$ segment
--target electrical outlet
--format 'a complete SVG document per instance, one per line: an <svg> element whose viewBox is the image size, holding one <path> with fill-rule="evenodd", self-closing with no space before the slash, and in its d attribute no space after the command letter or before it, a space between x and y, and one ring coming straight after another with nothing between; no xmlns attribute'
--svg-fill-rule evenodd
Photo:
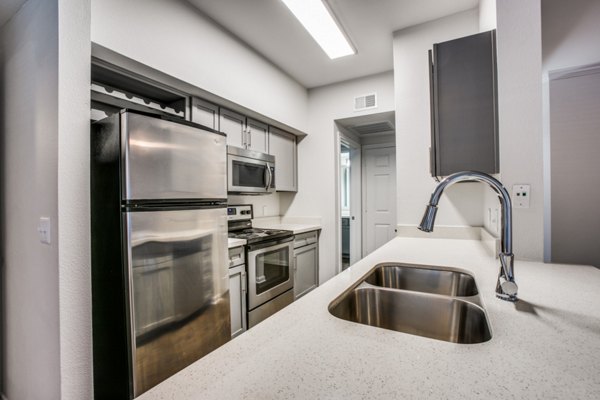
<svg viewBox="0 0 600 400"><path fill-rule="evenodd" d="M519 184L517 185L513 185L512 196L512 200L513 208L530 208L530 185L526 184Z"/></svg>

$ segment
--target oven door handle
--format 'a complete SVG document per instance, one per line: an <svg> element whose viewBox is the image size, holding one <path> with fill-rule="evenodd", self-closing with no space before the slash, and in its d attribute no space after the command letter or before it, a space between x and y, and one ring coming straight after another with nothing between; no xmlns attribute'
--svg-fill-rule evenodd
<svg viewBox="0 0 600 400"><path fill-rule="evenodd" d="M257 243L249 244L247 246L248 254L248 258L270 251L278 250L287 246L290 246L291 251L293 254L293 235L291 236Z"/></svg>

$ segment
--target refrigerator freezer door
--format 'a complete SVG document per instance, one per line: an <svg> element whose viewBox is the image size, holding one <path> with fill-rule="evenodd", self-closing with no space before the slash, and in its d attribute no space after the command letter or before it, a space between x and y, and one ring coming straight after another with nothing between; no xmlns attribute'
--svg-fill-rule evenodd
<svg viewBox="0 0 600 400"><path fill-rule="evenodd" d="M226 137L216 133L190 126L139 114L126 112L121 115L121 145L124 169L123 168L122 192L123 200L162 200L185 199L227 199L226 154Z"/></svg>
<svg viewBox="0 0 600 400"><path fill-rule="evenodd" d="M127 245L127 257L129 281L129 301L131 332L134 398L223 344L230 339L230 316L226 208L189 210L130 212L123 213Z"/></svg>

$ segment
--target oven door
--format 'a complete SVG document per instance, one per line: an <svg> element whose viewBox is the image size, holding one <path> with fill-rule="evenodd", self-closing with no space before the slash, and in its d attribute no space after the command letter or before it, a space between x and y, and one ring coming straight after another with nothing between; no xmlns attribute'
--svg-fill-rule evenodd
<svg viewBox="0 0 600 400"><path fill-rule="evenodd" d="M248 304L250 310L293 288L293 242L291 237L284 242L280 241L253 245L248 246Z"/></svg>
<svg viewBox="0 0 600 400"><path fill-rule="evenodd" d="M274 164L266 161L249 158L236 155L228 155L228 191L234 193L271 193L275 191L275 169Z"/></svg>

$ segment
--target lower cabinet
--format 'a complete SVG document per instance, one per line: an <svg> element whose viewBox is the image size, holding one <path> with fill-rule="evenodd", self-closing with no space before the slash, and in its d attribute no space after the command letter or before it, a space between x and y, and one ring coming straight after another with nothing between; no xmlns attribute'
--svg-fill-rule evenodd
<svg viewBox="0 0 600 400"><path fill-rule="evenodd" d="M230 309L231 315L231 332L232 338L237 336L247 330L247 315L246 292L247 290L246 269L244 257L244 247L238 247L229 249L229 257L230 261L229 276Z"/></svg>
<svg viewBox="0 0 600 400"><path fill-rule="evenodd" d="M318 230L306 233L296 235L294 243L294 300L298 299L318 286L319 271L318 254Z"/></svg>

